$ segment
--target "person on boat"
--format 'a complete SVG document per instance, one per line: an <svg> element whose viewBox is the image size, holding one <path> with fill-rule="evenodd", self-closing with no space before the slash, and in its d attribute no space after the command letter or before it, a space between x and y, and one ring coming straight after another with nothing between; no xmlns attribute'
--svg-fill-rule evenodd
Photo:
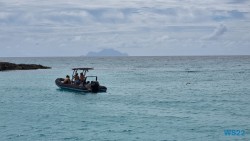
<svg viewBox="0 0 250 141"><path fill-rule="evenodd" d="M80 79L78 75L78 73L76 73L74 77L75 83L77 85L81 84L80 83Z"/></svg>
<svg viewBox="0 0 250 141"><path fill-rule="evenodd" d="M86 83L86 79L85 75L82 74L84 73L80 73L80 82L84 84Z"/></svg>
<svg viewBox="0 0 250 141"><path fill-rule="evenodd" d="M67 75L63 82L65 84L71 84L70 78L69 75Z"/></svg>

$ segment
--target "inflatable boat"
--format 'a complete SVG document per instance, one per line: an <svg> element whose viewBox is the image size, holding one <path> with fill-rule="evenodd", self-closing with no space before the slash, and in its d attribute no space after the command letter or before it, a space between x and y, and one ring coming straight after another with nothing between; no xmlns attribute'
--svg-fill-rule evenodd
<svg viewBox="0 0 250 141"><path fill-rule="evenodd" d="M95 93L102 92L106 92L107 90L108 89L104 86L100 85L97 79L97 76L86 76L86 72L90 71L88 70L93 70L93 68L74 68L72 69L73 71L72 78L70 83L66 84L64 82L65 79L63 78L57 78L55 81L55 83L59 88L64 89L76 91L85 92L91 92ZM78 70L81 70L85 77L85 79L84 81L79 83L80 84L76 84L73 79ZM89 78L94 78L94 80L92 79L92 81L87 81Z"/></svg>

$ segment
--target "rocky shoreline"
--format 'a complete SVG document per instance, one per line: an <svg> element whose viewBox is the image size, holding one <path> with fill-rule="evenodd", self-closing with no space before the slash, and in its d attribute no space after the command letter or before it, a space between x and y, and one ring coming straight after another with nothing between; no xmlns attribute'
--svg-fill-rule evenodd
<svg viewBox="0 0 250 141"><path fill-rule="evenodd" d="M51 67L43 66L39 64L40 65L34 64L17 64L6 62L0 62L0 71L15 70L27 70L42 69L51 69Z"/></svg>

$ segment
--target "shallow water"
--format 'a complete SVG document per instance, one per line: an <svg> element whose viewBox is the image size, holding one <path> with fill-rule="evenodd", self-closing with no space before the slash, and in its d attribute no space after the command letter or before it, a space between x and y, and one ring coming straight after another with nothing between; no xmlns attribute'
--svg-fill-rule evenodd
<svg viewBox="0 0 250 141"><path fill-rule="evenodd" d="M26 58L0 58L1 61L8 61L16 63L32 63L45 65L53 67L47 70L33 70L0 72L0 134L1 140L24 140L28 141L39 140L198 140L250 140L250 103L250 56L211 56L208 57L96 57ZM108 88L107 93L102 93L96 94L67 91L61 90L55 85L54 80L59 77L63 77L67 74L71 75L71 67L93 67L96 69L87 73L90 75L97 75L100 83ZM225 136L223 131L228 129L245 130L245 136Z"/></svg>

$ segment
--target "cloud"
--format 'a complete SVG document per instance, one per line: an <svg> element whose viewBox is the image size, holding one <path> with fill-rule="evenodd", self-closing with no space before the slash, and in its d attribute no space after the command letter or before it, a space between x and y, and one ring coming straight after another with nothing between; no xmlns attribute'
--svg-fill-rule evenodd
<svg viewBox="0 0 250 141"><path fill-rule="evenodd" d="M44 0L38 3L36 0L9 0L0 2L0 40L1 46L6 46L15 48L16 44L20 44L23 50L30 52L35 47L46 55L46 50L60 50L54 53L66 54L71 55L79 55L102 48L113 48L128 52L129 54L138 55L143 54L146 49L149 55L152 50L157 51L157 48L172 49L179 47L186 47L193 48L191 43L198 40L210 44L217 42L219 37L223 36L223 40L228 40L233 41L226 46L233 46L235 42L244 38L245 45L249 44L246 40L250 38L249 31L250 11L249 7L250 1L246 0L211 0L207 1L187 0L146 0L148 1L136 0L119 1L113 0L83 0L59 0ZM82 51L81 54L75 54L67 50L74 50L75 48ZM39 42L39 46L33 45ZM219 25L216 28L212 25ZM138 52L134 51L135 47ZM30 54L36 55L35 52ZM4 50L0 51L4 54Z"/></svg>
<svg viewBox="0 0 250 141"><path fill-rule="evenodd" d="M6 12L0 12L0 20L3 20L9 17L10 13Z"/></svg>
<svg viewBox="0 0 250 141"><path fill-rule="evenodd" d="M237 3L237 7L233 8L232 4L228 4L229 1L224 2L197 2L192 0L179 2L173 1L162 1L164 0L141 2L135 0L119 2L113 1L101 2L99 3L90 1L82 2L75 0L71 2L63 1L59 2L53 1L43 1L40 6L34 1L29 1L25 0L18 3L14 0L10 0L1 6L0 19L0 24L24 26L36 25L59 26L82 26L100 24L114 24L112 25L123 24L137 26L144 24L156 25L160 23L165 24L206 23L210 23L227 19L231 21L234 20L245 19L250 11L247 6L242 6ZM210 6L214 4L214 7Z"/></svg>
<svg viewBox="0 0 250 141"><path fill-rule="evenodd" d="M205 39L211 40L216 39L221 36L227 31L227 27L225 25L221 24L217 26L213 32L214 33L212 33L205 37L202 38Z"/></svg>
<svg viewBox="0 0 250 141"><path fill-rule="evenodd" d="M245 3L249 1L250 0L228 0L228 3Z"/></svg>

